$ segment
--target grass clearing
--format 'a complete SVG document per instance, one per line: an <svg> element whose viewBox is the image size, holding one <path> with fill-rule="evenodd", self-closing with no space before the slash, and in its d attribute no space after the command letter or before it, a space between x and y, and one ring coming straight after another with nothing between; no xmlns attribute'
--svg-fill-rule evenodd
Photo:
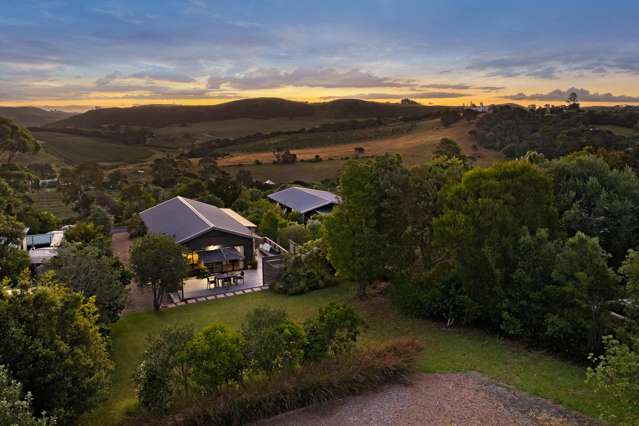
<svg viewBox="0 0 639 426"><path fill-rule="evenodd" d="M270 291L185 306L157 313L151 312L132 313L123 317L112 329L113 355L116 366L111 397L103 406L84 418L84 424L118 425L136 406L135 394L131 382L131 376L140 360L146 337L169 324L191 323L199 328L215 321L238 329L247 312L261 304L286 309L292 318L301 320L315 314L319 307L334 301L352 302L367 320L368 327L363 337L363 344L374 345L400 337L414 337L424 344L425 350L419 357L418 368L424 372L454 372L475 371L516 388L548 399L592 417L599 416L598 404L605 401L605 396L596 393L584 383L586 369L542 352L530 351L519 345L482 331L460 327L448 329L437 323L403 316L383 297L364 302L356 301L353 287L343 284L339 286L293 297L276 294Z"/></svg>
<svg viewBox="0 0 639 426"><path fill-rule="evenodd" d="M68 163L75 164L92 161L100 163L119 162L131 163L142 161L150 157L155 152L147 147L128 145L123 145L112 143L96 138L52 132L39 132L32 132L36 138L42 143L42 147L45 152L61 159Z"/></svg>

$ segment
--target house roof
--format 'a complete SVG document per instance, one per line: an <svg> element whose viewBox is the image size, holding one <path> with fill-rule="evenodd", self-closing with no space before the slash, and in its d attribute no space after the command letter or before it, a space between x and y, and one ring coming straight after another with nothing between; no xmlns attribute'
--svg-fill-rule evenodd
<svg viewBox="0 0 639 426"><path fill-rule="evenodd" d="M272 200L284 206L302 213L306 213L326 206L339 203L339 197L331 192L319 190L300 187L292 187L287 189L270 194L268 197Z"/></svg>
<svg viewBox="0 0 639 426"><path fill-rule="evenodd" d="M178 196L141 212L140 216L151 234L163 234L171 236L179 243L184 243L212 230L216 230L249 238L253 237L251 230L241 223L232 215L217 207L191 199ZM236 216L241 216L234 212Z"/></svg>
<svg viewBox="0 0 639 426"><path fill-rule="evenodd" d="M244 226L250 229L251 228L257 228L257 225L256 225L230 208L221 208L222 211L231 217Z"/></svg>
<svg viewBox="0 0 639 426"><path fill-rule="evenodd" d="M237 260L243 260L246 258L236 250L233 248L227 247L216 250L210 251L201 251L197 253L200 259L204 264L215 263L221 263L226 261Z"/></svg>

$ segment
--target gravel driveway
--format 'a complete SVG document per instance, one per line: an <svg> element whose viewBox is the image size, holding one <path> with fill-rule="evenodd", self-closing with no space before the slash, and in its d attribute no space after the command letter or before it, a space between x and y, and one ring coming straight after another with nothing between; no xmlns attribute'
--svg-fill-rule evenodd
<svg viewBox="0 0 639 426"><path fill-rule="evenodd" d="M332 403L294 411L270 419L257 422L255 426L307 426L360 425L364 426L387 425L548 425L594 425L598 423L579 414L565 409L544 399L521 393L489 380L476 373L454 374L421 374L414 376L411 385L391 385L378 392L348 398Z"/></svg>

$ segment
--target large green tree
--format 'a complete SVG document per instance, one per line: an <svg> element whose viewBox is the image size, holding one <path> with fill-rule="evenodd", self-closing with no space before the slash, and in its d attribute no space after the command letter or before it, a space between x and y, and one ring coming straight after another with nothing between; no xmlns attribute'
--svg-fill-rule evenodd
<svg viewBox="0 0 639 426"><path fill-rule="evenodd" d="M20 383L12 379L7 370L4 366L0 365L0 424L4 425L19 426L52 426L57 423L55 419L51 419L44 416L40 418L34 418L32 410L32 404L33 396L28 392L24 393Z"/></svg>
<svg viewBox="0 0 639 426"><path fill-rule="evenodd" d="M460 183L449 188L446 193L445 212L434 220L435 241L441 256L445 256L458 272L466 294L474 304L467 308L497 326L501 321L498 306L504 295L505 290L511 285L515 262L515 249L521 237L527 230L534 234L540 228L554 229L556 225L556 212L553 204L552 181L540 170L526 161L513 161L498 164L489 168L471 170L464 175Z"/></svg>
<svg viewBox="0 0 639 426"><path fill-rule="evenodd" d="M183 255L184 249L170 237L163 235L148 235L136 241L132 248L130 262L139 286L152 288L154 309L159 310L165 295L169 292L178 291L181 287L183 279L187 271L187 266Z"/></svg>
<svg viewBox="0 0 639 426"><path fill-rule="evenodd" d="M57 256L52 260L51 265L54 269L59 280L74 290L80 292L86 297L94 296L96 305L100 314L101 321L108 324L117 321L126 304L126 286L130 280L130 274L124 267L117 258L103 254L96 248L92 246L83 246L79 244L68 244L58 250Z"/></svg>
<svg viewBox="0 0 639 426"><path fill-rule="evenodd" d="M41 147L29 130L12 120L4 117L0 117L0 152L7 154L7 163L11 163L16 154L21 153L37 153Z"/></svg>
<svg viewBox="0 0 639 426"><path fill-rule="evenodd" d="M580 153L549 162L546 166L554 181L555 203L560 215L562 226L570 236L579 231L591 236L597 236L603 248L612 255L613 264L619 265L629 249L639 247L639 178L629 169L613 169L602 159L593 155Z"/></svg>
<svg viewBox="0 0 639 426"><path fill-rule="evenodd" d="M402 166L399 156L386 155L371 161L353 161L347 164L340 177L340 189L341 203L325 221L325 236L328 247L328 257L341 277L359 283L358 294L363 297L367 286L373 281L383 277L399 264L410 264L414 256L414 250L401 243L406 236L409 211L405 207L405 191L409 184L410 178L409 171Z"/></svg>
<svg viewBox="0 0 639 426"><path fill-rule="evenodd" d="M32 393L34 411L38 413L44 411L57 418L63 424L69 424L82 413L96 406L105 395L109 384L112 364L108 356L106 338L100 334L98 323L98 312L92 300L85 300L83 296L50 280L46 275L41 282L27 291L0 292L0 362L10 370L14 379L22 383L25 390Z"/></svg>

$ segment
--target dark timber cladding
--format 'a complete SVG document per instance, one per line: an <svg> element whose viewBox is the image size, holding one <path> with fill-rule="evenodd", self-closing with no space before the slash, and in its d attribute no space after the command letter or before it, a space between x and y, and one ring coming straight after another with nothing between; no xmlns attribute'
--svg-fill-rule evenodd
<svg viewBox="0 0 639 426"><path fill-rule="evenodd" d="M249 228L237 220L237 214L233 215L217 207L208 204L178 196L157 205L140 213L141 217L151 234L163 234L173 237L175 241L195 251L203 250L212 246L227 247L243 246L246 260L250 262L254 260L253 240L255 235Z"/></svg>

